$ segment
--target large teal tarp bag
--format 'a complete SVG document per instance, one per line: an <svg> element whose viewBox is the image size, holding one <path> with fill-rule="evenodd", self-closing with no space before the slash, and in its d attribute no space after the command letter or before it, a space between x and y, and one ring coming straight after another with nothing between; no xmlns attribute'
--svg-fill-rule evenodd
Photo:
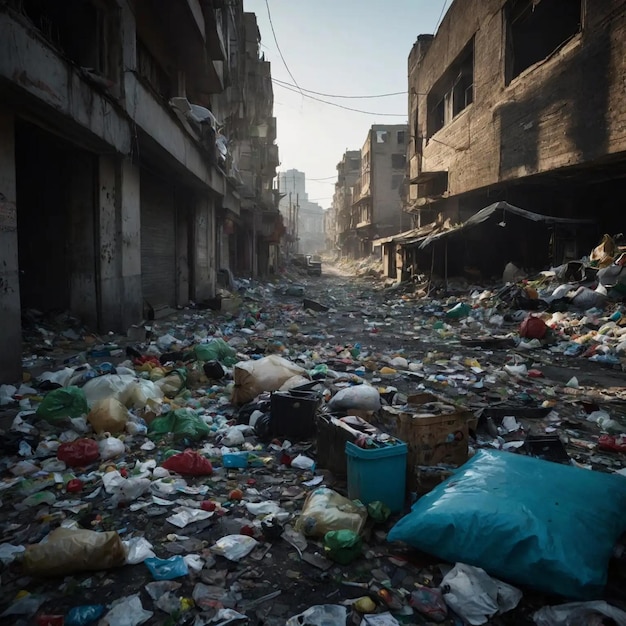
<svg viewBox="0 0 626 626"><path fill-rule="evenodd" d="M626 528L626 478L555 463L507 452L481 450L452 476L417 501L410 512L393 527L388 536L388 541L403 541L416 548L450 562L461 562L482 568L496 578L576 599L601 598L606 583L608 566L615 544Z"/></svg>

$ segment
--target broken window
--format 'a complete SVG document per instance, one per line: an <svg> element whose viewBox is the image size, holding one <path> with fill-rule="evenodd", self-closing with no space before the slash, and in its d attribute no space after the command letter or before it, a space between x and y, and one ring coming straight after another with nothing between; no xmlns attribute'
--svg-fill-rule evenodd
<svg viewBox="0 0 626 626"><path fill-rule="evenodd" d="M505 14L507 39L506 62L506 84L532 65L548 57L555 52L580 31L582 27L582 0L509 0L505 6Z"/></svg>
<svg viewBox="0 0 626 626"><path fill-rule="evenodd" d="M400 153L396 153L391 155L391 165L393 169L404 169L406 165L406 158L405 154Z"/></svg>
<svg viewBox="0 0 626 626"><path fill-rule="evenodd" d="M386 143L388 134L387 131L383 131L380 130L376 131L376 142L379 143Z"/></svg>
<svg viewBox="0 0 626 626"><path fill-rule="evenodd" d="M64 0L64 2L51 2L47 0L21 0L18 6L49 43L59 50L66 59L80 67L88 69L103 77L110 79L116 85L119 80L119 69L121 54L121 43L119 35L119 22L115 7L103 1Z"/></svg>
<svg viewBox="0 0 626 626"><path fill-rule="evenodd" d="M429 138L448 123L457 115L473 102L474 79L474 39L472 38L459 55L429 92L427 99L428 114L427 119L427 137Z"/></svg>

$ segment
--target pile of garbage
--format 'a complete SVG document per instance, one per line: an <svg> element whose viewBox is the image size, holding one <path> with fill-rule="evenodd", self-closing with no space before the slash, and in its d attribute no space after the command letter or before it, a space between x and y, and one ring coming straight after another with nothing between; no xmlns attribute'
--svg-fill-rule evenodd
<svg viewBox="0 0 626 626"><path fill-rule="evenodd" d="M603 308L577 310L571 301L559 311L529 307L509 290L472 288L464 298L416 299L409 294L387 300L385 290L367 283L323 287L285 282L277 285L243 284L237 311L184 311L172 320L151 324L140 340L91 343L80 358L28 376L19 384L0 386L0 405L10 417L2 437L1 617L15 624L198 624L328 624L485 623L494 618L543 625L599 623L602 615L626 626L626 615L613 600L605 603L610 564L620 565L626 487L623 452L626 448L622 386L586 384L599 374L621 377L621 363L591 357L620 354L622 310L608 299ZM538 301L550 289L524 282L514 285L518 297ZM572 376L571 363L584 363L587 368Z"/></svg>

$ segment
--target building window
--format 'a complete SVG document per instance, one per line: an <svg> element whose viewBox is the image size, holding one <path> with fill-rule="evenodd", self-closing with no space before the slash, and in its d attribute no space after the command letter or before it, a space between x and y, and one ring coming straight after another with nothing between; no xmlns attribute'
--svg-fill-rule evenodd
<svg viewBox="0 0 626 626"><path fill-rule="evenodd" d="M401 145L405 144L405 131L397 131L397 142L400 146Z"/></svg>
<svg viewBox="0 0 626 626"><path fill-rule="evenodd" d="M506 60L506 84L532 65L548 57L561 47L582 29L582 0L508 0L505 9L507 39Z"/></svg>
<svg viewBox="0 0 626 626"><path fill-rule="evenodd" d="M405 169L406 165L406 155L401 153L395 153L391 155L391 165L393 169Z"/></svg>
<svg viewBox="0 0 626 626"><path fill-rule="evenodd" d="M388 135L387 131L383 131L380 130L376 131L376 142L379 143L386 143Z"/></svg>
<svg viewBox="0 0 626 626"><path fill-rule="evenodd" d="M427 137L429 138L449 122L472 103L474 98L474 40L473 37L460 54L436 83L430 91L427 98L428 113L427 118Z"/></svg>

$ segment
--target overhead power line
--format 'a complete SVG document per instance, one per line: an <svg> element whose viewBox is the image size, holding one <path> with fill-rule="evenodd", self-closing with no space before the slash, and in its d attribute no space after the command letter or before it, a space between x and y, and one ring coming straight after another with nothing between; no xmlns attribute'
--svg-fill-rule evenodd
<svg viewBox="0 0 626 626"><path fill-rule="evenodd" d="M304 95L291 71L288 66L282 52L277 39L276 33L274 28L270 10L269 1L265 0L268 16L269 21L274 40L278 51L284 65L288 73L294 84L298 89Z"/></svg>
<svg viewBox="0 0 626 626"><path fill-rule="evenodd" d="M371 95L346 95L330 94L302 88L297 85L293 84L273 78L272 81L282 86L298 87L301 91L321 96L328 97L346 99L370 99L379 98L402 95L405 95L409 92L405 91Z"/></svg>
<svg viewBox="0 0 626 626"><path fill-rule="evenodd" d="M277 82L276 85L292 92L299 93L303 96L316 101L332 106L346 110L365 114L379 116L404 117L408 117L407 113L400 114L384 113L368 111L358 109L327 101L322 99L297 90Z"/></svg>
<svg viewBox="0 0 626 626"><path fill-rule="evenodd" d="M336 173L335 175L327 177L317 178L312 178L306 177L306 180L311 181L323 181L337 178L337 177Z"/></svg>
<svg viewBox="0 0 626 626"><path fill-rule="evenodd" d="M434 34L436 33L439 26L444 15L446 6L448 2L448 0L444 0L441 12L433 32Z"/></svg>

